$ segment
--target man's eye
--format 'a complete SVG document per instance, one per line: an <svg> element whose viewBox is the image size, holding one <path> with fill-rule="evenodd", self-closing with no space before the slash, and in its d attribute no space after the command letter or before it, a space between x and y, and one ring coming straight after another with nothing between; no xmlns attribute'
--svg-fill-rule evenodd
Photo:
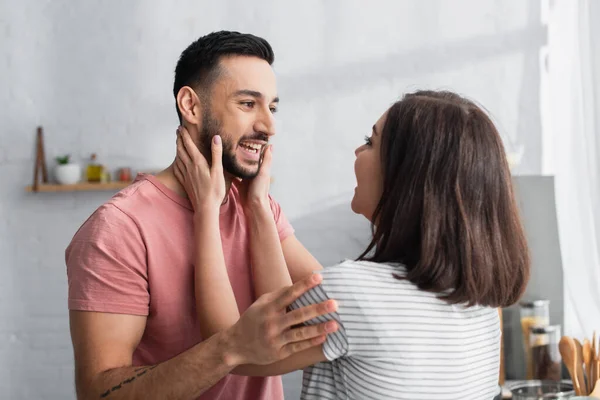
<svg viewBox="0 0 600 400"><path fill-rule="evenodd" d="M249 108L253 108L255 104L255 103L251 101L246 101L248 102L241 102L241 104Z"/></svg>
<svg viewBox="0 0 600 400"><path fill-rule="evenodd" d="M274 114L279 110L275 107L271 107L270 109L273 114Z"/></svg>

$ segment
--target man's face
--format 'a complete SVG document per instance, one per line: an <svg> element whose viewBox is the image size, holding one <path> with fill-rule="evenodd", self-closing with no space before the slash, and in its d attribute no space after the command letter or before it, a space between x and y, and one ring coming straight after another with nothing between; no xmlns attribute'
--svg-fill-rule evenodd
<svg viewBox="0 0 600 400"><path fill-rule="evenodd" d="M203 118L200 139L204 148L209 150L212 137L217 134L221 135L223 144L223 164L224 170L234 176L244 179L253 178L258 174L262 152L271 136L275 134L275 123L273 115L276 109L278 102L275 76L271 67L266 61L255 57L239 56L221 58L220 65L222 72L213 86L209 103L203 108Z"/></svg>

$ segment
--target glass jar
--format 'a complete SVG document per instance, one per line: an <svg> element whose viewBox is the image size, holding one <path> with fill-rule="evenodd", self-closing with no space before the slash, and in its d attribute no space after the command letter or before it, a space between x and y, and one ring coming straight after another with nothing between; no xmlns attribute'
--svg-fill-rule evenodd
<svg viewBox="0 0 600 400"><path fill-rule="evenodd" d="M120 182L130 182L132 178L131 177L131 169L127 167L123 167L125 168L120 168L118 172L118 178Z"/></svg>
<svg viewBox="0 0 600 400"><path fill-rule="evenodd" d="M91 160L86 169L86 177L88 182L101 182L104 169L102 165L98 163L97 159L97 155L95 153L91 155Z"/></svg>
<svg viewBox="0 0 600 400"><path fill-rule="evenodd" d="M526 374L525 378L529 380L533 378L533 373L532 356L530 350L531 347L529 342L530 336L530 330L534 327L544 327L549 325L549 300L537 300L533 301L524 301L520 303L520 318L522 330L523 344L525 356Z"/></svg>
<svg viewBox="0 0 600 400"><path fill-rule="evenodd" d="M561 336L561 329L560 325L552 325L544 327L533 327L530 332L529 342L532 361L533 379L555 381L557 382L561 380L561 358L559 348L559 344Z"/></svg>

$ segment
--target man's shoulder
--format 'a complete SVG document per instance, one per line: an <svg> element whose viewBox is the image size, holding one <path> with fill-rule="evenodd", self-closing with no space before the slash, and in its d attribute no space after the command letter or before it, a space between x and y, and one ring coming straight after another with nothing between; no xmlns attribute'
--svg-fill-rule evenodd
<svg viewBox="0 0 600 400"><path fill-rule="evenodd" d="M148 199L156 195L156 191L148 181L144 179L139 179L120 191L93 212L82 225L77 233L91 230L98 233L108 230L117 232L127 226L135 225L136 216L143 212L144 206L149 204Z"/></svg>
<svg viewBox="0 0 600 400"><path fill-rule="evenodd" d="M123 212L128 213L134 213L150 200L159 196L159 191L147 178L139 178L130 185L120 191L116 194L108 201L104 205L119 209Z"/></svg>
<svg viewBox="0 0 600 400"><path fill-rule="evenodd" d="M118 243L123 237L132 235L139 236L139 231L135 222L123 209L119 207L119 202L114 202L111 200L98 207L81 225L73 237L71 242L68 247L72 247L76 243L97 243L111 242Z"/></svg>

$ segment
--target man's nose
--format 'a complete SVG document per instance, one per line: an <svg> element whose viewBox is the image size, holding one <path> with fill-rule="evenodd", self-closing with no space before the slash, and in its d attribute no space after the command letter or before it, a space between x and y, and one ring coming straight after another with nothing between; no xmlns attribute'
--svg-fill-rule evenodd
<svg viewBox="0 0 600 400"><path fill-rule="evenodd" d="M265 110L267 111L262 111L258 116L257 120L255 124L255 130L264 134L270 137L276 134L275 125L275 120L273 114L270 109Z"/></svg>

